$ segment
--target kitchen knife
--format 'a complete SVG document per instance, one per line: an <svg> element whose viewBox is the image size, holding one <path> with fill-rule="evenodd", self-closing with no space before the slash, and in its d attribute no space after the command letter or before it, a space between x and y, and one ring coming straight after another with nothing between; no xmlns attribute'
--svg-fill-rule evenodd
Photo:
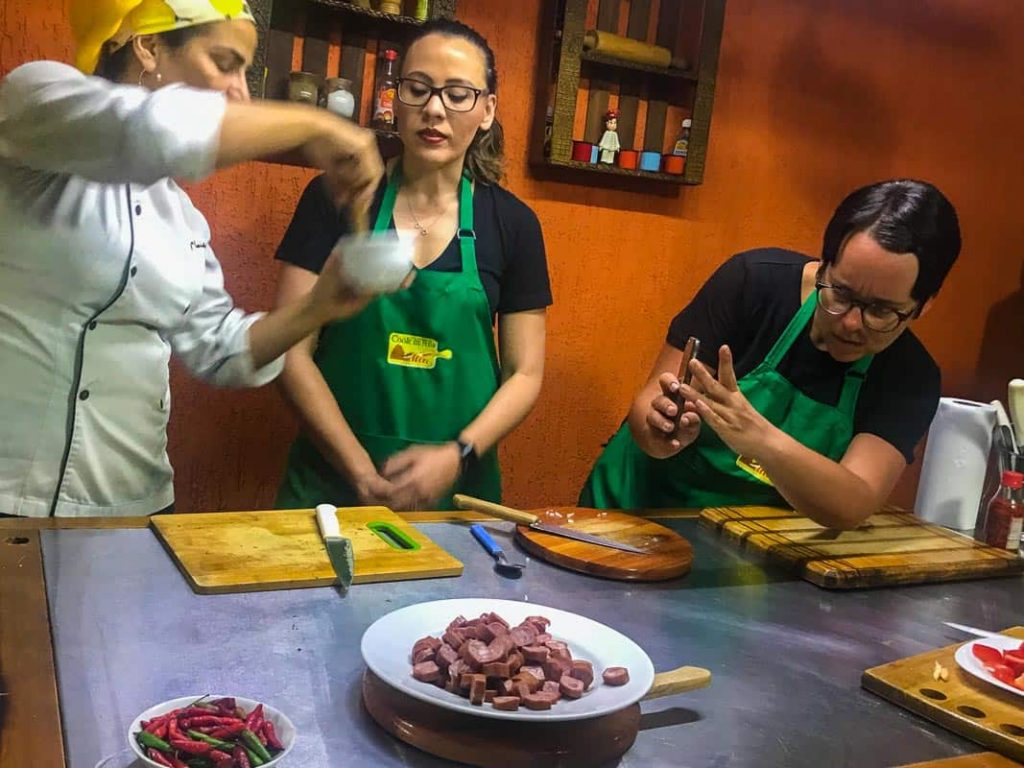
<svg viewBox="0 0 1024 768"><path fill-rule="evenodd" d="M337 517L337 508L329 504L321 504L316 507L316 516L319 529L324 540L328 556L339 584L347 590L352 584L354 573L354 556L351 541L342 537Z"/></svg>
<svg viewBox="0 0 1024 768"><path fill-rule="evenodd" d="M1010 445L1015 453L1018 451L1018 446L1013 434L1013 430L1011 421L1001 401L997 399L989 403L996 409L997 421L998 426L1001 430L1005 427L1009 431L1010 438Z"/></svg>
<svg viewBox="0 0 1024 768"><path fill-rule="evenodd" d="M585 533L571 528L540 522L538 516L490 502L462 495L456 494L453 498L456 507L463 510L471 510L487 514L527 526L534 530L636 554L648 554L645 550L610 539Z"/></svg>
<svg viewBox="0 0 1024 768"><path fill-rule="evenodd" d="M1007 637L1011 639L1019 639L999 633L951 622L942 622L947 626L965 633L985 638L994 638Z"/></svg>
<svg viewBox="0 0 1024 768"><path fill-rule="evenodd" d="M1010 381L1008 388L1008 403L1007 403L1009 414L1016 432L1016 441L1019 447L1024 441L1024 379L1017 378Z"/></svg>

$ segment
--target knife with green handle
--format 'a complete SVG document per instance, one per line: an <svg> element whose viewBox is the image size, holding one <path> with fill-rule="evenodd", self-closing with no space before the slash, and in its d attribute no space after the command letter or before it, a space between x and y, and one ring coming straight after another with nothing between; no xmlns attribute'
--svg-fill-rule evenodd
<svg viewBox="0 0 1024 768"><path fill-rule="evenodd" d="M340 527L337 518L337 508L330 504L321 504L316 507L316 516L319 529L324 540L328 556L337 578L338 583L347 590L352 584L354 573L354 555L351 541L341 536Z"/></svg>

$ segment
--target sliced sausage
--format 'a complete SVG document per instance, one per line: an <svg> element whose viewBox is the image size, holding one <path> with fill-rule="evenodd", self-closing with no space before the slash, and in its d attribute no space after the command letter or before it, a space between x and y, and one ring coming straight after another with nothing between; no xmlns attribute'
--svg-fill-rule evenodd
<svg viewBox="0 0 1024 768"><path fill-rule="evenodd" d="M436 663L432 661L426 661L413 665L413 674L414 678L422 682L434 683L440 678L440 669Z"/></svg>
<svg viewBox="0 0 1024 768"><path fill-rule="evenodd" d="M434 659L441 668L448 668L454 661L458 660L459 656L458 652L446 643L441 645L437 651Z"/></svg>
<svg viewBox="0 0 1024 768"><path fill-rule="evenodd" d="M524 663L524 657L519 651L509 653L508 658L510 667L510 671L514 676Z"/></svg>
<svg viewBox="0 0 1024 768"><path fill-rule="evenodd" d="M545 632L547 628L551 623L549 619L544 616L527 616L524 622L529 622L537 626L539 632Z"/></svg>
<svg viewBox="0 0 1024 768"><path fill-rule="evenodd" d="M426 661L433 661L436 655L436 651L429 647L420 647L422 648L413 655L413 665Z"/></svg>
<svg viewBox="0 0 1024 768"><path fill-rule="evenodd" d="M565 674L569 673L572 668L572 662L558 658L550 658L542 665L547 679L558 681Z"/></svg>
<svg viewBox="0 0 1024 768"><path fill-rule="evenodd" d="M541 711L550 709L555 702L551 699L551 694L540 692L536 693L528 693L522 696L522 704L528 709Z"/></svg>
<svg viewBox="0 0 1024 768"><path fill-rule="evenodd" d="M474 676L470 689L469 699L471 704L476 705L482 705L486 691L486 679L482 676Z"/></svg>
<svg viewBox="0 0 1024 768"><path fill-rule="evenodd" d="M543 667L539 666L524 666L519 670L522 672L527 672L531 674L542 681L546 679L546 676L544 672Z"/></svg>
<svg viewBox="0 0 1024 768"><path fill-rule="evenodd" d="M527 662L536 663L542 663L547 660L551 652L548 647L535 645L523 646L521 652Z"/></svg>
<svg viewBox="0 0 1024 768"><path fill-rule="evenodd" d="M577 659L573 661L572 669L570 674L583 682L585 690L589 690L594 678L593 666L589 661Z"/></svg>
<svg viewBox="0 0 1024 768"><path fill-rule="evenodd" d="M552 636L547 633L541 633L536 637L535 641L535 645L543 645L552 640Z"/></svg>
<svg viewBox="0 0 1024 768"><path fill-rule="evenodd" d="M535 676L530 673L521 670L515 677L514 679L519 682L524 683L529 687L530 692L534 692L540 688L544 680Z"/></svg>
<svg viewBox="0 0 1024 768"><path fill-rule="evenodd" d="M466 640L466 638L461 629L449 627L442 636L443 641L458 651Z"/></svg>
<svg viewBox="0 0 1024 768"><path fill-rule="evenodd" d="M494 709L506 711L513 711L518 710L520 702L520 698L516 696L495 696L492 702Z"/></svg>
<svg viewBox="0 0 1024 768"><path fill-rule="evenodd" d="M604 670L603 675L603 679L604 683L614 686L619 686L624 685L629 682L629 675L628 670L624 667L609 667Z"/></svg>
<svg viewBox="0 0 1024 768"><path fill-rule="evenodd" d="M584 685L582 681L569 675L563 675L558 684L561 693L568 698L578 699L582 696L584 689Z"/></svg>
<svg viewBox="0 0 1024 768"><path fill-rule="evenodd" d="M517 647L521 647L533 644L538 633L533 625L527 624L521 624L510 629L510 634Z"/></svg>
<svg viewBox="0 0 1024 768"><path fill-rule="evenodd" d="M487 689L484 693L484 703L489 703L493 702L494 698L496 698L496 690Z"/></svg>
<svg viewBox="0 0 1024 768"><path fill-rule="evenodd" d="M552 693L557 694L560 699L561 697L561 691L559 683L555 681L546 681L542 686L541 691L547 693Z"/></svg>

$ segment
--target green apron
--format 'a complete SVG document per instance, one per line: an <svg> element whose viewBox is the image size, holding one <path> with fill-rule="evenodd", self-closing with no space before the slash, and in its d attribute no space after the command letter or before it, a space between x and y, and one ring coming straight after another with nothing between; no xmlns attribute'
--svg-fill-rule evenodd
<svg viewBox="0 0 1024 768"><path fill-rule="evenodd" d="M736 455L707 425L702 425L697 440L675 456L658 460L641 451L624 422L597 461L581 493L580 506L629 509L680 507L700 508L725 505L753 505L788 506L755 459ZM738 381L738 387L754 408L776 426L806 446L836 461L842 458L853 436L853 417L859 391L873 356L866 356L848 367L837 405L826 405L805 395L778 372L778 365L814 316L817 293L812 293L789 323L764 360L755 369Z"/></svg>
<svg viewBox="0 0 1024 768"><path fill-rule="evenodd" d="M409 289L377 298L357 316L330 324L322 331L314 358L352 430L378 468L390 457L409 446L450 443L485 407L498 388L499 372L488 300L478 274L475 243L472 184L465 176L460 183L459 238L462 272L420 271ZM339 506L360 505L355 489L321 455L309 438L301 434L291 448L284 479L277 498L277 508L303 508L326 502ZM451 494L461 493L500 502L501 482L496 450L491 451L439 501L436 508L453 509ZM374 227L374 234L388 231L400 182L400 169L396 169L389 180Z"/></svg>

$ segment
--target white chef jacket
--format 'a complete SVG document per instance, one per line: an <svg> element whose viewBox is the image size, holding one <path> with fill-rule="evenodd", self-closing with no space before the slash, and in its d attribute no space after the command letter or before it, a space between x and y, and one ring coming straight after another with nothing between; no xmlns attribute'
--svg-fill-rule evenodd
<svg viewBox="0 0 1024 768"><path fill-rule="evenodd" d="M30 516L148 515L173 503L173 473L166 452L170 400L168 363L172 351L199 377L218 386L258 386L275 378L283 366L282 358L254 371L247 331L260 315L237 310L224 287L222 271L212 251L208 224L173 178L199 179L213 170L225 95L172 85L155 91L110 83L56 62L34 62L15 69L0 84L0 513Z"/></svg>

